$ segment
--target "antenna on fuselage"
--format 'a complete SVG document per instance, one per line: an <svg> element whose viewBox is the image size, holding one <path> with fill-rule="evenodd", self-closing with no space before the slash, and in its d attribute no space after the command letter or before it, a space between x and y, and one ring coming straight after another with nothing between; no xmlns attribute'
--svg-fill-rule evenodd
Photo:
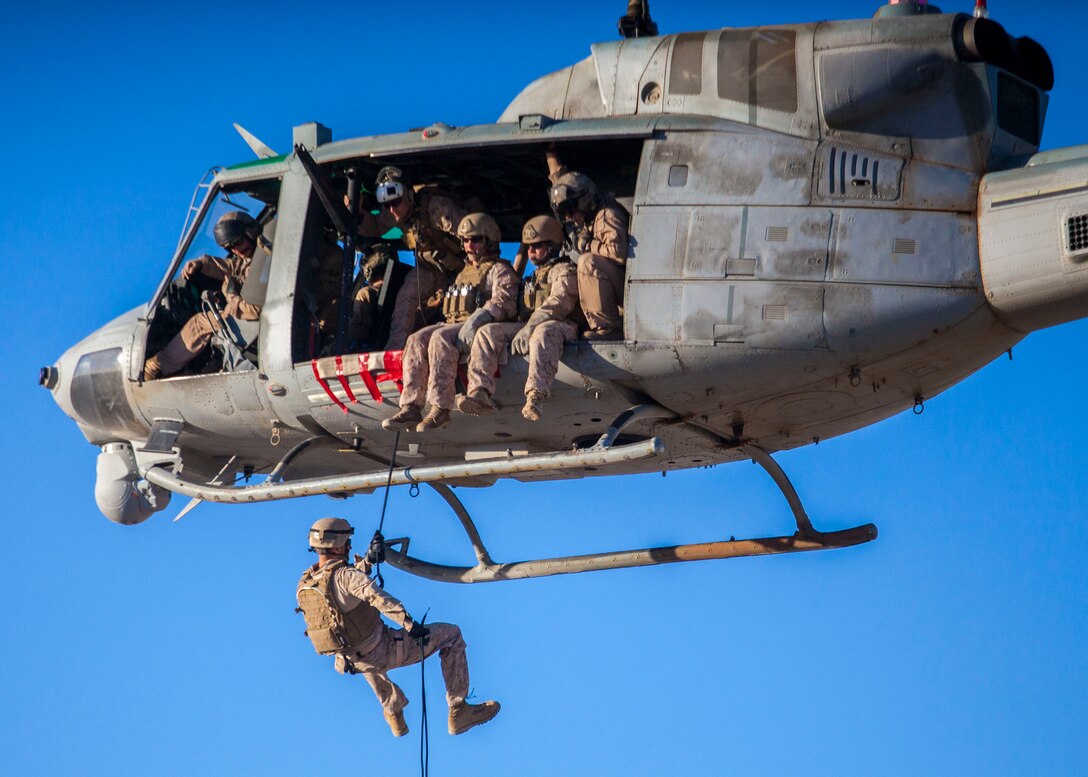
<svg viewBox="0 0 1088 777"><path fill-rule="evenodd" d="M236 122L232 125L247 144L260 159L264 159L277 156L277 153L251 133Z"/></svg>
<svg viewBox="0 0 1088 777"><path fill-rule="evenodd" d="M659 35L657 24L650 18L649 0L629 0L626 14L620 17L618 23L618 28L621 35L625 39Z"/></svg>

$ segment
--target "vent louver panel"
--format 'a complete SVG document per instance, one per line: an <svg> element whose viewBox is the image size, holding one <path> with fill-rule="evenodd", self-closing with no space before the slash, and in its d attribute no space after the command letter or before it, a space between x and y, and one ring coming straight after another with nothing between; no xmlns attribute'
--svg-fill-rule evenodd
<svg viewBox="0 0 1088 777"><path fill-rule="evenodd" d="M1066 230L1068 251L1071 253L1077 253L1088 250L1088 214L1068 218L1066 222Z"/></svg>

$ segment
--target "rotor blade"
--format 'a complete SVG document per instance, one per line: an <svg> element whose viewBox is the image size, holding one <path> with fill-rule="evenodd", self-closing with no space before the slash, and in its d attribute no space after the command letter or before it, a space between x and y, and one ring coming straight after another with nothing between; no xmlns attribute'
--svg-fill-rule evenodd
<svg viewBox="0 0 1088 777"><path fill-rule="evenodd" d="M247 144L260 159L264 159L278 156L277 152L272 149L243 127L235 122L233 126Z"/></svg>

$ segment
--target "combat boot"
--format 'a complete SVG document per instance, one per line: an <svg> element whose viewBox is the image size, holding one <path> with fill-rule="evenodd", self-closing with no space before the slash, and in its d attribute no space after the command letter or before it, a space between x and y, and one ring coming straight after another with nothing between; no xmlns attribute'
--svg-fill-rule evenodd
<svg viewBox="0 0 1088 777"><path fill-rule="evenodd" d="M443 428L450 423L450 411L439 407L432 406L428 414L415 426L415 431L422 432Z"/></svg>
<svg viewBox="0 0 1088 777"><path fill-rule="evenodd" d="M612 341L621 339L621 332L614 330L594 329L583 332L583 338L588 341Z"/></svg>
<svg viewBox="0 0 1088 777"><path fill-rule="evenodd" d="M162 377L162 371L160 359L158 353L156 355L146 360L143 370L142 377L142 381L147 381L156 380Z"/></svg>
<svg viewBox="0 0 1088 777"><path fill-rule="evenodd" d="M382 425L383 429L391 431L405 431L413 429L422 419L422 408L416 405L409 405L402 408L395 415L382 421Z"/></svg>
<svg viewBox="0 0 1088 777"><path fill-rule="evenodd" d="M531 421L539 421L542 416L542 405L546 398L544 394L537 390L530 390L526 396L526 401L521 413L524 418Z"/></svg>
<svg viewBox="0 0 1088 777"><path fill-rule="evenodd" d="M499 408L488 392L484 388L479 388L469 394L458 397L457 406L459 411L468 415L479 416L490 414Z"/></svg>
<svg viewBox="0 0 1088 777"><path fill-rule="evenodd" d="M449 715L448 730L451 735L459 735L478 725L488 722L497 715L500 709L500 704L496 701L491 700L478 704L469 704L463 701L451 707Z"/></svg>
<svg viewBox="0 0 1088 777"><path fill-rule="evenodd" d="M386 721L389 726L394 737L401 737L407 734L409 730L404 717L403 710L392 712L387 710L383 713Z"/></svg>

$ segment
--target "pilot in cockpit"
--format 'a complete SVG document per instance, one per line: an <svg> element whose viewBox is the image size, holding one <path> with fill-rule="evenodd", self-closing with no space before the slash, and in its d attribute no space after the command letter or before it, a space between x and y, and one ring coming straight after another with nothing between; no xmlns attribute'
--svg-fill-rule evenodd
<svg viewBox="0 0 1088 777"><path fill-rule="evenodd" d="M229 252L231 256L223 258L203 256L186 264L182 271L182 278L189 280L199 273L213 279L222 281L221 291L206 292L207 301L219 309L224 319L229 316L248 321L259 320L261 307L243 300L240 291L249 273L252 258L260 242L268 242L260 232L260 225L253 217L241 211L231 211L221 216L214 228L214 237L217 244ZM152 380L176 374L207 347L212 337L220 329L216 319L210 312L200 312L190 317L182 328L161 351L145 361L142 380ZM272 245L261 245L270 254Z"/></svg>

